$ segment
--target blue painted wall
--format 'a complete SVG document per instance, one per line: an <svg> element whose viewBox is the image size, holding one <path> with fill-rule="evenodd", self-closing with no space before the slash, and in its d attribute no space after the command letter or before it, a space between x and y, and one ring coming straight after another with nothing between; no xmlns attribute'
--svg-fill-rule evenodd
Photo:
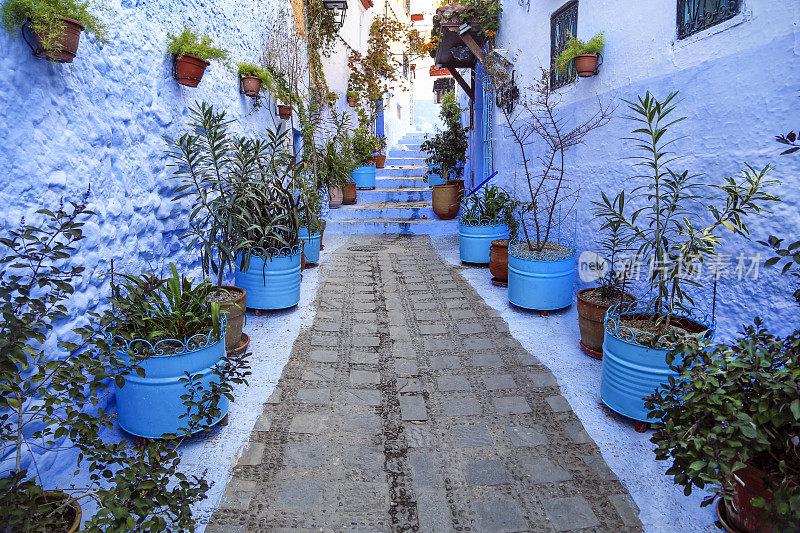
<svg viewBox="0 0 800 533"><path fill-rule="evenodd" d="M184 24L209 31L217 44L229 50L234 60L257 61L262 51L262 37L267 31L266 16L278 2L241 3L230 0L195 2L190 0L110 1L101 17L108 25L110 42L103 46L84 33L74 63L58 65L34 58L19 35L0 34L0 137L3 141L0 160L3 176L0 186L0 233L18 224L24 214L30 222L35 209L57 206L59 199L76 200L91 185L91 209L98 213L85 226L86 237L72 262L87 269L70 306L76 319L59 324L47 342L48 353L57 356L56 342L66 338L88 310L102 304L106 293L98 276L110 270L110 260L114 258L115 270L136 273L144 269L159 270L172 260L183 270L199 274L197 254L185 251L178 237L187 226L188 203L170 201L175 182L169 179L163 136L176 136L184 131L188 105L200 99L226 110L238 130L250 136L275 124L274 105L269 102L257 111L251 99L239 94L235 72L213 62L197 89L181 87L172 78L172 60L165 52L167 33L177 33ZM53 482L70 466L63 455L46 454L37 460L39 469ZM9 457L0 458L0 470L8 470ZM291 13L290 3L280 4Z"/></svg>
<svg viewBox="0 0 800 533"><path fill-rule="evenodd" d="M621 139L630 134L631 123L621 117L627 113L623 99L633 99L648 90L663 99L670 91L681 91L680 114L689 117L672 130L684 138L673 147L684 157L675 167L702 174L707 183L720 183L723 177L738 174L746 162L758 168L773 162L772 176L783 183L775 192L784 200L772 214L750 220L754 241L773 233L795 239L800 238L800 157L779 156L780 149L773 137L800 127L800 3L745 0L743 12L732 20L685 40L677 41L675 25L675 1L630 3L622 0L580 0L577 37L586 39L603 29L606 33L605 62L598 75L557 90L567 125L595 110L598 97L617 106L615 117L609 125L590 134L585 143L568 152L567 175L581 191L577 207L577 244L580 251L594 248L597 225L588 209L603 191L610 195L642 183L631 178L637 173L628 157L634 154L630 142ZM798 326L798 311L791 298L792 280L761 268L757 280L736 280L735 273L739 255L768 257L764 247L729 234L721 253L730 257L731 272L720 281L717 299L717 317L721 339L731 336L740 325L759 315L783 332ZM549 62L550 14L565 2L530 2L530 12L516 2L505 2L497 46L517 54L516 66L518 85L522 92ZM505 129L500 111L495 109L495 169L499 171L498 184L519 192L525 181L520 177L513 181L520 153ZM711 281L695 300L711 312ZM478 142L479 127L471 133Z"/></svg>

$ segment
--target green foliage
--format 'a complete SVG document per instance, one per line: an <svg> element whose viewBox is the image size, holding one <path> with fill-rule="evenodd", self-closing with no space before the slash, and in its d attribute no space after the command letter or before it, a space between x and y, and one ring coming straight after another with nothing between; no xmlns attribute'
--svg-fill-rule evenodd
<svg viewBox="0 0 800 533"><path fill-rule="evenodd" d="M702 504L709 505L717 493L729 501L732 496L732 476L746 465L756 467L772 478L767 488L775 498L771 505L762 499L751 503L768 509L777 531L795 531L800 519L800 401L797 394L800 389L800 330L785 338L774 337L757 318L754 326L747 327L732 344L711 346L695 338L688 338L676 346L669 359L671 366L679 375L660 388L646 403L652 417L659 420L653 426L655 432L651 440L656 444L656 458L672 462L667 472L688 496L695 487L713 492Z"/></svg>
<svg viewBox="0 0 800 533"><path fill-rule="evenodd" d="M461 110L456 102L454 93L447 93L443 99L440 114L445 126L444 130L439 132L431 138L426 137L421 146L421 150L427 152L426 164L437 169L445 180L452 179L459 179L463 172L463 165L466 161L466 153L468 146L468 127L461 127ZM428 176L426 172L426 180Z"/></svg>
<svg viewBox="0 0 800 533"><path fill-rule="evenodd" d="M378 138L365 127L361 126L353 131L352 141L353 153L357 166L364 166L370 163L373 158L378 145Z"/></svg>
<svg viewBox="0 0 800 533"><path fill-rule="evenodd" d="M474 194L467 196L461 201L462 209L461 220L477 223L481 221L501 222L509 227L511 238L515 238L518 228L518 224L514 216L516 201L508 192L497 186L485 186Z"/></svg>
<svg viewBox="0 0 800 533"><path fill-rule="evenodd" d="M645 173L634 177L644 180L627 195L623 189L613 200L602 192L602 201L594 202L596 215L603 219L603 229L619 224L620 241L624 246L637 251L638 258L660 266L653 269L649 285L654 294L649 306L656 321L665 320L667 328L674 313L688 310L695 303L685 288L702 286L694 275L706 256L713 255L720 244L720 232L725 228L748 239L749 231L745 221L746 216L768 211L764 205L779 200L765 190L777 182L766 179L769 164L759 171L747 164L740 180L730 177L725 178L722 185L709 184L687 170L678 173L671 168L678 158L668 149L677 140L667 135L670 127L684 119L673 117L677 93L672 93L661 102L648 93L635 102L627 102L632 113L628 118L637 124L631 139L643 154L631 157ZM698 203L704 203L712 221L708 224L694 211Z"/></svg>
<svg viewBox="0 0 800 533"><path fill-rule="evenodd" d="M193 287L191 279L179 274L175 265L170 263L171 277L163 279L151 273L144 272L140 275L120 274L111 273L112 303L117 311L118 320L115 325L114 332L126 341L143 340L153 344L166 339L189 340L197 336L205 336L211 330L217 339L220 334L219 303L207 301L213 285L206 280ZM115 277L122 277L120 284L115 282Z"/></svg>
<svg viewBox="0 0 800 533"><path fill-rule="evenodd" d="M25 21L31 18L33 31L37 33L42 41L42 46L48 50L53 49L57 43L55 37L64 27L61 17L77 20L84 26L85 30L93 34L102 42L106 42L106 28L97 16L92 13L99 8L97 4L89 0L6 0L2 7L2 22L9 35L14 35Z"/></svg>
<svg viewBox="0 0 800 533"><path fill-rule="evenodd" d="M297 105L301 102L299 95L291 89L291 87L284 74L268 64L263 72L265 76L264 80L271 93L280 101L287 105Z"/></svg>
<svg viewBox="0 0 800 533"><path fill-rule="evenodd" d="M240 77L254 77L259 78L262 82L266 83L269 78L269 74L263 69L259 66L254 64L244 62L236 63L237 72Z"/></svg>
<svg viewBox="0 0 800 533"><path fill-rule="evenodd" d="M189 131L176 140L167 139L170 148L167 154L174 168L173 178L181 183L175 190L174 202L188 197L192 200L189 227L182 237L189 240L187 249L199 248L204 272L218 275L218 285L222 285L225 270L231 267L239 254L242 258L242 269L249 265L249 254L257 249L264 251L298 244L298 203L290 186L302 168L285 149L287 134L285 130L267 130L265 139L251 139L233 136L228 130L230 123L224 111L216 112L213 107L201 102L190 107Z"/></svg>
<svg viewBox="0 0 800 533"><path fill-rule="evenodd" d="M344 112L340 114L332 111L333 130L338 134L326 143L318 176L318 183L320 188L329 187L343 187L345 183L351 179L352 172L357 166L351 135L350 116Z"/></svg>
<svg viewBox="0 0 800 533"><path fill-rule="evenodd" d="M196 56L206 60L225 60L228 56L228 51L222 48L212 46L212 38L207 34L198 34L189 29L188 26L184 26L182 32L178 35L168 34L169 40L167 49L169 54L176 54L178 55L187 54Z"/></svg>
<svg viewBox="0 0 800 533"><path fill-rule="evenodd" d="M565 44L564 48L557 58L556 63L556 68L559 73L564 73L568 71L574 59L579 55L596 55L602 52L605 43L604 32L600 32L594 35L587 43L571 35L569 39Z"/></svg>
<svg viewBox="0 0 800 533"><path fill-rule="evenodd" d="M149 440L138 446L110 439L107 430L114 426L115 416L101 408L100 402L107 394L110 381L122 384L131 372L145 376L139 362L147 356L142 354L134 360L118 357L123 347L113 342L113 329L124 317L116 306L101 313L87 312L88 324L72 331L77 342L61 340L58 352L44 343L56 323L71 318L66 305L84 270L71 261L83 236L84 220L93 214L86 209L86 196L81 202L59 207L56 211L40 210L36 215L41 225L23 223L0 239L0 311L3 317L0 328L0 456L15 458L14 468L0 477L0 515L8 531L43 532L67 530L65 508L71 500L94 499L98 512L87 518L81 530L96 533L111 531L194 531L196 520L191 514L191 506L204 499L209 486L202 478L190 478L179 472L180 458L177 449L189 434L206 429L220 414L219 399L230 396L233 384L243 384L248 373L245 355L226 357L215 367L216 381L208 390L199 388L195 378L185 378L185 427L176 435L166 435L164 440ZM64 489L67 499L44 500L44 481L37 469L30 473L22 467L22 457L35 451L76 456L70 452L77 450L76 468L88 473L89 486Z"/></svg>
<svg viewBox="0 0 800 533"><path fill-rule="evenodd" d="M617 255L622 252L627 251L622 241L621 228L621 223L617 220L612 220L603 225L600 232L601 237L597 242L599 255L608 262L609 266L608 270L597 278L598 291L601 297L608 300L618 296L622 293L625 274L614 269L617 267ZM603 264L594 265L599 271Z"/></svg>
<svg viewBox="0 0 800 533"><path fill-rule="evenodd" d="M479 30L485 37L490 38L494 37L498 32L500 28L500 16L503 10L500 2L496 0L460 0L459 3L467 9L460 15L462 21L477 24Z"/></svg>

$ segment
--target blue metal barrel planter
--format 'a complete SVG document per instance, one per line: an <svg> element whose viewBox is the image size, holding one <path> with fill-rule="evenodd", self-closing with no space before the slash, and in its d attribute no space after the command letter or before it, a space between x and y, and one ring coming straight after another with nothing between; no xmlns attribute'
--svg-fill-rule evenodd
<svg viewBox="0 0 800 533"><path fill-rule="evenodd" d="M572 304L575 269L575 248L566 246L563 252L555 253L542 253L530 251L524 243L515 240L509 244L508 277L508 301L519 307L535 310L548 311L566 308Z"/></svg>
<svg viewBox="0 0 800 533"><path fill-rule="evenodd" d="M302 245L297 245L290 248L272 249L266 251L259 249L251 251L249 266L245 272L240 269L241 261L237 260L235 272L235 285L247 291L248 298L247 302L248 308L260 310L272 310L289 308L298 304L300 299L301 259Z"/></svg>
<svg viewBox="0 0 800 533"><path fill-rule="evenodd" d="M428 170L428 185L432 187L432 186L437 185L442 185L446 183L446 181L441 175L437 166L429 165Z"/></svg>
<svg viewBox="0 0 800 533"><path fill-rule="evenodd" d="M651 422L646 411L644 398L653 394L660 385L667 383L671 375L677 375L667 366L666 357L671 348L649 348L636 341L644 336L653 337L650 333L632 330L622 324L622 319L627 316L646 315L646 303L638 302L629 302L612 307L606 312L601 381L601 401L614 411L632 419L643 422ZM705 329L704 335L710 340L714 337L715 324L709 317L694 314L687 316L680 316L678 320L689 320L701 329Z"/></svg>
<svg viewBox="0 0 800 533"><path fill-rule="evenodd" d="M316 232L310 235L307 227L301 227L299 233L299 238L305 242L303 249L305 256L306 262L315 264L319 261L321 238L321 232Z"/></svg>
<svg viewBox="0 0 800 533"><path fill-rule="evenodd" d="M509 230L506 224L500 222L483 219L479 220L462 218L459 222L459 236L460 258L462 262L477 263L489 263L490 246L492 241L498 239L509 239Z"/></svg>
<svg viewBox="0 0 800 533"><path fill-rule="evenodd" d="M351 176L356 185L356 189L374 189L376 185L376 170L374 164L361 166L352 171Z"/></svg>
<svg viewBox="0 0 800 533"><path fill-rule="evenodd" d="M130 361L130 352L143 355L153 354L136 364L145 370L144 378L133 372L126 376L124 386L116 388L116 400L119 426L127 433L144 438L159 438L166 433L176 433L188 427L187 417L181 417L188 411L181 396L190 393L186 383L181 382L187 372L198 380L204 391L209 390L212 382L219 383L219 376L214 373L214 369L225 363L221 358L225 355L224 334L226 325L223 318L222 333L218 339L210 332L206 335L197 335L186 341L164 340L152 345L146 341L136 340L126 345L126 350L117 354L121 359ZM221 413L211 422L215 424L227 414L230 402L226 396L221 396L217 405ZM196 400L202 399L201 391Z"/></svg>

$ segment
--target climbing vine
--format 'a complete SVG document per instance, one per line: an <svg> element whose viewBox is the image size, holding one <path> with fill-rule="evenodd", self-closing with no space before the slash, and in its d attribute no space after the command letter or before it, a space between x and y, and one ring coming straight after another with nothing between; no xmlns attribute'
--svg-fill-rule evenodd
<svg viewBox="0 0 800 533"><path fill-rule="evenodd" d="M324 73L322 61L323 57L329 57L333 50L337 34L334 24L333 13L325 8L321 0L306 0L307 31L307 57L309 73L309 90L315 101L327 104L332 107L335 103L337 96L328 86Z"/></svg>

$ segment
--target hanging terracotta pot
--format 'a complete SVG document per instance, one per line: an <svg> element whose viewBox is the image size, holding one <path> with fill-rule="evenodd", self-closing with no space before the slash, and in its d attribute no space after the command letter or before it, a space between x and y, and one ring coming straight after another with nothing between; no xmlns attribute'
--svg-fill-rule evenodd
<svg viewBox="0 0 800 533"><path fill-rule="evenodd" d="M277 104L277 110L279 118L285 120L290 118L292 113L292 106L283 104Z"/></svg>
<svg viewBox="0 0 800 533"><path fill-rule="evenodd" d="M261 89L262 81L260 78L253 76L242 76L241 79L242 92L247 96L252 97L257 97Z"/></svg>
<svg viewBox="0 0 800 533"><path fill-rule="evenodd" d="M35 40L36 46L34 53L37 57L42 57L54 62L67 63L72 62L76 55L79 44L80 34L84 30L84 26L77 20L61 17L56 17L60 22L60 27L55 29L53 33L48 29L38 32L34 31L30 20L23 25L23 38L25 38L24 31L26 27L30 28ZM50 44L50 49L45 49L43 45L48 40Z"/></svg>
<svg viewBox="0 0 800 533"><path fill-rule="evenodd" d="M458 184L453 182L448 182L446 185L433 185L433 211L441 220L449 220L454 218L457 214L460 208L459 189Z"/></svg>
<svg viewBox="0 0 800 533"><path fill-rule="evenodd" d="M356 204L357 196L357 190L355 182L346 182L344 186L343 193L343 199L342 203L345 205L351 205Z"/></svg>
<svg viewBox="0 0 800 533"><path fill-rule="evenodd" d="M379 169L383 169L385 166L385 164L387 156L384 154L380 154L375 157L376 163L376 168Z"/></svg>
<svg viewBox="0 0 800 533"><path fill-rule="evenodd" d="M489 266L490 272L493 276L492 282L497 285L503 286L507 286L508 274L508 253L509 239L496 239L491 242L490 251L490 262Z"/></svg>
<svg viewBox="0 0 800 533"><path fill-rule="evenodd" d="M348 97L347 100L349 107L354 108L357 106L357 99L353 97Z"/></svg>
<svg viewBox="0 0 800 533"><path fill-rule="evenodd" d="M333 209L338 208L342 205L343 199L343 187L328 187L329 195L329 208Z"/></svg>
<svg viewBox="0 0 800 533"><path fill-rule="evenodd" d="M210 63L202 58L189 54L174 54L174 77L179 84L190 87L197 87L201 80L206 68Z"/></svg>
<svg viewBox="0 0 800 533"><path fill-rule="evenodd" d="M602 63L602 56L599 54L585 54L581 55L577 55L574 60L574 66L579 77L590 77L596 75L599 67Z"/></svg>

